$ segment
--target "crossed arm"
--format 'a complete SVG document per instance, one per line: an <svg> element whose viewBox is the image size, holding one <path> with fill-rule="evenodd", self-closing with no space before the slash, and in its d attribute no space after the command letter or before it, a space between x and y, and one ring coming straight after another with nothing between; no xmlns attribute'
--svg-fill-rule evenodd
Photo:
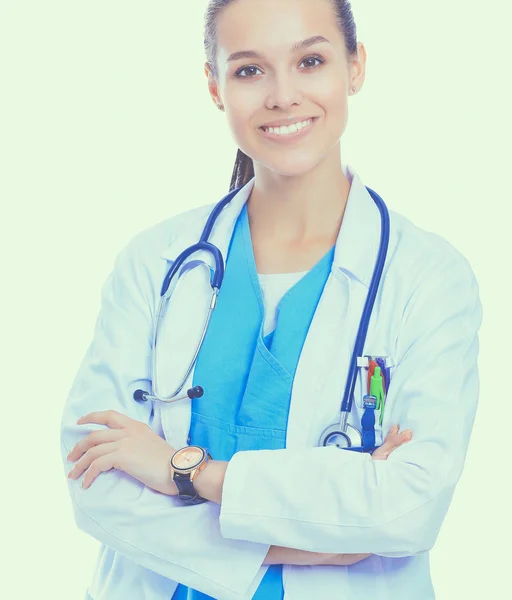
<svg viewBox="0 0 512 600"><path fill-rule="evenodd" d="M306 566L323 565L341 565L345 566L357 563L371 555L369 554L339 554L312 552L279 546L271 546L263 564L267 565L280 564L289 564ZM221 505L222 497L222 487L228 464L227 461L209 461L209 465L194 480L195 487L199 495ZM386 460L392 451L412 439L412 433L408 430L400 432L398 426L394 426L389 432L384 442L372 455L373 460Z"/></svg>
<svg viewBox="0 0 512 600"><path fill-rule="evenodd" d="M72 467L64 458L86 439L97 440L95 446L67 459L79 463L86 454L90 460L101 447L113 450L93 460L83 474L84 488L91 484L92 474L104 471L90 490L83 490L77 481L69 482L77 526L138 565L210 595L237 600L254 592L262 578L261 564L338 564L348 556L369 549L383 556L406 556L429 549L433 544L462 468L479 392L476 365L481 308L476 283L468 270L448 267L425 283L426 288L407 307L401 341L402 362L394 376L394 399L407 397L406 425L414 429L416 443L408 445L398 459L381 463L328 448L308 449L296 454L281 450L270 453L238 453L230 466L213 463L200 474L198 493L214 501L183 509L170 488L163 492L135 472L126 475L130 468L144 471L143 454L137 451L125 465L118 447L132 444L143 435L127 435L129 427L100 429L76 427L76 419L89 410L118 414L154 436L150 447L159 455L175 452L164 439L151 430L151 407L134 403L129 392L150 383L150 354L152 325L151 301L145 297L152 284L141 279L150 277L135 258L137 252L123 252L103 291L102 308L92 343L73 384L63 416L61 442L65 469ZM317 461L319 453L325 453L326 472L343 468L347 476L333 482L317 477L317 489L344 504L309 507L308 520L296 520L304 512L303 503L293 501L303 490L311 498L311 491L304 488L301 472ZM269 468L269 455L280 473L290 471L286 484L291 503L283 512L280 495L274 491L277 476ZM268 488L265 514L257 514L252 496L259 478ZM167 459L158 461L157 480L170 482ZM224 521L218 513L223 490L231 474L231 492L223 502ZM348 486L356 490L370 489L367 495L344 494ZM166 532L187 532L177 540ZM243 478L244 471L257 472L255 478ZM322 552L293 551L293 546ZM234 489L239 477L244 486ZM107 438L115 430L118 439ZM273 527L278 517L282 526ZM437 299L443 297L442 310Z"/></svg>
<svg viewBox="0 0 512 600"><path fill-rule="evenodd" d="M115 411L101 411L80 417L78 424L94 423L104 425L109 428L91 433L76 444L68 454L67 459L76 463L67 476L71 479L76 479L84 474L83 487L87 489L102 472L116 468L125 472L156 491L175 497L179 492L170 477L169 460L175 449L143 423ZM338 554L314 552L272 545L263 561L264 565L282 564L305 565L350 565L367 558L371 554ZM200 496L220 505L222 501L222 489L226 471L229 463L225 461L210 460L206 468L202 470L194 480L195 487ZM393 450L410 440L412 436L410 431L399 432L398 426L394 426L389 432L382 446L371 455L374 460L385 460Z"/></svg>

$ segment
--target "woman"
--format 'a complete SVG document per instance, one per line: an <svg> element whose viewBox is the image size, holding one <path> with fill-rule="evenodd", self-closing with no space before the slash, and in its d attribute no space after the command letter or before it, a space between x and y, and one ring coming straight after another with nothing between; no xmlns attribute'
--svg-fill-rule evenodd
<svg viewBox="0 0 512 600"><path fill-rule="evenodd" d="M353 168L340 164L340 140L347 122L347 97L358 93L365 79L365 46L358 44L349 2L335 0L212 0L206 16L206 72L211 98L224 113L240 149L230 189L239 191L220 214L210 238L227 263L222 289L197 360L184 388L204 385L204 396L168 404L143 400L138 389L150 389L153 333L162 280L182 251L198 241L213 205L189 211L138 235L120 255L103 291L103 301L93 340L69 394L62 421L62 449L77 526L103 543L88 597L96 600L214 598L308 599L333 597L406 600L435 598L429 573L429 556L462 470L478 400L477 354L481 311L477 282L465 258L447 242L392 212L388 253L362 356L389 357L384 373L374 364L361 365L349 425L359 428L363 414L379 415L373 428L376 452L353 452L318 444L324 429L337 421L357 330L378 253L381 225L379 210ZM191 261L176 286L162 325L158 370L162 395L173 393L195 350L198 318L210 300L210 275ZM387 388L377 413L360 402L372 389L374 378ZM190 456L188 448L203 452L195 473L179 472ZM203 251L191 258L208 262Z"/></svg>

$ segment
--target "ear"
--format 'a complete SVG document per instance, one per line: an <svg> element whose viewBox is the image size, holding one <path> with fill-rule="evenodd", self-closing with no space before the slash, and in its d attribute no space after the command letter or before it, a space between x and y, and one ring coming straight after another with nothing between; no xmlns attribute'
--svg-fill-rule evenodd
<svg viewBox="0 0 512 600"><path fill-rule="evenodd" d="M214 101L215 105L219 108L224 105L220 97L217 82L213 75L210 64L207 61L204 65L204 71L208 81L208 88L213 101Z"/></svg>
<svg viewBox="0 0 512 600"><path fill-rule="evenodd" d="M349 86L350 91L353 86L359 91L364 84L366 72L366 51L363 43L357 43L357 56L351 58L349 67L350 71Z"/></svg>

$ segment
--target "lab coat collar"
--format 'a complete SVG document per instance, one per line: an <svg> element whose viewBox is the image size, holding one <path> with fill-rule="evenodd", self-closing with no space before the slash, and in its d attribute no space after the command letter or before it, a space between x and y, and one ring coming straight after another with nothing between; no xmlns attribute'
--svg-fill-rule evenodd
<svg viewBox="0 0 512 600"><path fill-rule="evenodd" d="M381 236L381 218L379 210L368 190L354 169L348 165L344 165L343 169L346 176L351 182L351 186L348 197L345 211L337 240L333 262L333 266L355 277L369 288L376 262Z"/></svg>
<svg viewBox="0 0 512 600"><path fill-rule="evenodd" d="M381 225L380 213L370 194L358 175L350 165L342 165L343 171L351 184L344 216L337 240L333 261L333 268L343 271L356 278L365 285L369 287L375 264L380 241ZM236 195L222 211L215 224L209 241L220 249L225 261L236 221L253 188L255 180L253 177ZM197 227L185 227L172 244L164 250L161 256L169 260L174 260L184 249L198 241L206 219L211 211L211 207L204 219L200 220ZM201 258L214 266L209 254L201 252Z"/></svg>

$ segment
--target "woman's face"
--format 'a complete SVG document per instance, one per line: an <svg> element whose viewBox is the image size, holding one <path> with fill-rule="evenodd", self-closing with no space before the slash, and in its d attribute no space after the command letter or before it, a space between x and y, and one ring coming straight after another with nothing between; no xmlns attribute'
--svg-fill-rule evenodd
<svg viewBox="0 0 512 600"><path fill-rule="evenodd" d="M257 163L274 172L290 176L302 174L311 169L337 148L348 121L347 98L354 84L359 90L364 80L365 51L363 45L359 44L359 61L349 64L345 52L345 42L336 22L331 0L236 0L221 12L217 23L218 77L216 82L205 64L210 91L215 102L223 105L235 141L240 149ZM293 121L305 121L314 117L313 123L302 129L298 135L267 135L260 127L265 124L289 118ZM293 44L316 37L316 43L293 50ZM235 56L244 50L257 55ZM320 35L328 41L318 40Z"/></svg>

